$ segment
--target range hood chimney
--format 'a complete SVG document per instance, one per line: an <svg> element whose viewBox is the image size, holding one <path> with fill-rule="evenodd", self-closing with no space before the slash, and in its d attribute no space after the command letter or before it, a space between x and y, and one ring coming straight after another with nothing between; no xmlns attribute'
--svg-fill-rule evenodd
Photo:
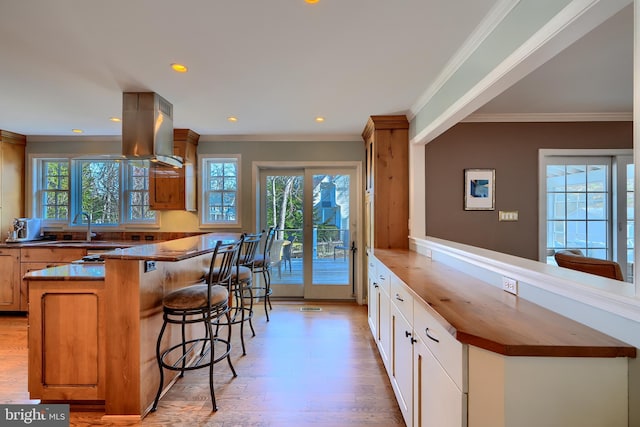
<svg viewBox="0 0 640 427"><path fill-rule="evenodd" d="M125 157L135 159L146 159L156 162L176 167L182 167L183 159L173 154L173 105L165 99L153 92L124 92L123 97L122 142L122 153Z"/></svg>

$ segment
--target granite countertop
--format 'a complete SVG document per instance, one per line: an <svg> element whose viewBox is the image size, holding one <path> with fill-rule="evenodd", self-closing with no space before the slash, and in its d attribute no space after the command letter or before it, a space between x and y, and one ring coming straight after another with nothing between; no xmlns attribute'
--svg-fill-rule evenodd
<svg viewBox="0 0 640 427"><path fill-rule="evenodd" d="M213 252L217 241L230 242L238 240L242 234L238 233L210 233L207 234L182 238L158 243L133 246L131 247L107 252L101 255L107 262L109 259L132 260L143 260L166 261L173 262Z"/></svg>
<svg viewBox="0 0 640 427"><path fill-rule="evenodd" d="M46 269L28 272L24 277L25 280L50 281L99 281L104 280L105 274L104 264L100 263L73 263L52 267Z"/></svg>
<svg viewBox="0 0 640 427"><path fill-rule="evenodd" d="M515 295L510 294L475 277L412 251L374 249L374 256L409 287L417 300L421 300L426 309L435 311L442 324L458 341L501 354L509 356L590 357L636 357L636 348L614 338Z"/></svg>
<svg viewBox="0 0 640 427"><path fill-rule="evenodd" d="M125 248L153 243L157 243L158 242L140 241L110 241L94 240L90 241L82 240L33 240L35 241L12 242L4 242L0 243L0 247L5 248L75 248L98 249L110 249Z"/></svg>

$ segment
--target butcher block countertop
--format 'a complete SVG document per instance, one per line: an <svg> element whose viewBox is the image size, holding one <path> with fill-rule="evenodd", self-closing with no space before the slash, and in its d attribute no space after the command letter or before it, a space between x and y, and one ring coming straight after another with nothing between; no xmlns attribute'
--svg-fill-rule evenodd
<svg viewBox="0 0 640 427"><path fill-rule="evenodd" d="M480 280L461 271L412 251L375 249L374 256L411 289L414 295L437 313L444 326L458 341L507 356L592 357L636 357L636 348L602 333Z"/></svg>

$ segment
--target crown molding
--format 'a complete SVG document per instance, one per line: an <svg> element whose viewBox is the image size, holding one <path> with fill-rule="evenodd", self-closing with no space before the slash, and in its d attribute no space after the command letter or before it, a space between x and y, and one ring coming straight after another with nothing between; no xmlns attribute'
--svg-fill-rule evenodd
<svg viewBox="0 0 640 427"><path fill-rule="evenodd" d="M602 113L592 112L594 113L521 113L471 114L460 122L583 122L606 121L633 121L633 112L624 112Z"/></svg>

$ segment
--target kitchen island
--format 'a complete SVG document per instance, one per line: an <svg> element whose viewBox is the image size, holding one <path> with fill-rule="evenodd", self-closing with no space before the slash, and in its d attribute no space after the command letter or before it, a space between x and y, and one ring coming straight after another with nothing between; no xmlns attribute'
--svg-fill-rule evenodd
<svg viewBox="0 0 640 427"><path fill-rule="evenodd" d="M241 235L213 233L115 250L101 254L105 265L90 263L71 264L27 273L25 277L29 283L29 390L31 398L53 403L57 402L104 407L106 420L140 420L149 411L158 387L159 375L155 354L156 339L162 324L162 297L173 290L199 281L202 276L202 266L207 265L218 240L230 241L238 239ZM162 347L167 348L177 341L177 333L168 333ZM165 376L165 386L170 386L173 376Z"/></svg>

